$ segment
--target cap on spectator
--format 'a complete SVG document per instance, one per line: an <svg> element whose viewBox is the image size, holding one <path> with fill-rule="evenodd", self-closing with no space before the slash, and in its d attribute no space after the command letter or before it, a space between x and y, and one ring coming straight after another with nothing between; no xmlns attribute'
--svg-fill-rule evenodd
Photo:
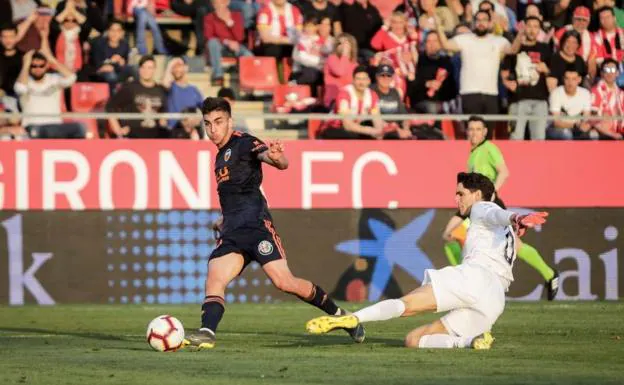
<svg viewBox="0 0 624 385"><path fill-rule="evenodd" d="M392 66L391 66L387 64L382 64L384 65L380 65L377 70L376 75L386 75L393 76L395 72Z"/></svg>
<svg viewBox="0 0 624 385"><path fill-rule="evenodd" d="M586 20L590 20L590 11L587 7L583 6L579 6L575 8L573 15L574 18L584 19Z"/></svg>

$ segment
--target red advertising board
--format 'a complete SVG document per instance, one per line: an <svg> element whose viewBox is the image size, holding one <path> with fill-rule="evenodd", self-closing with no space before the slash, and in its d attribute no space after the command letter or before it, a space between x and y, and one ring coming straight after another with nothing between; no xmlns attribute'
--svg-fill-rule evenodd
<svg viewBox="0 0 624 385"><path fill-rule="evenodd" d="M31 210L142 209L201 209L218 207L213 170L215 147L207 142L167 141L112 141L37 141L0 143L0 209ZM412 141L408 142L378 141L290 141L286 147L291 166L284 172L265 167L264 190L272 208L448 208L454 205L455 174L465 169L470 146L464 141ZM620 168L624 163L624 146L615 142L498 142L512 175L500 193L509 205L531 207L624 207L624 195L621 191L622 180Z"/></svg>

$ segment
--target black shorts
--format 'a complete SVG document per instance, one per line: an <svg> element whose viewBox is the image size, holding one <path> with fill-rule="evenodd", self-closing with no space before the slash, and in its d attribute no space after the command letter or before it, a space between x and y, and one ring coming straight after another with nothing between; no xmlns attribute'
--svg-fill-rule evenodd
<svg viewBox="0 0 624 385"><path fill-rule="evenodd" d="M221 257L230 253L238 253L244 256L246 267L251 261L255 261L262 265L272 261L286 259L286 255L280 238L270 220L264 220L264 226L239 228L235 230L222 235L217 242L217 246L210 256L208 260Z"/></svg>

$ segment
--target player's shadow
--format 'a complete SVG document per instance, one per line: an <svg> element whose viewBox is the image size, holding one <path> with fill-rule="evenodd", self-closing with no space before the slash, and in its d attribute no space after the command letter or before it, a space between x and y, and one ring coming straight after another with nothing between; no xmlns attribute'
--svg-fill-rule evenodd
<svg viewBox="0 0 624 385"><path fill-rule="evenodd" d="M286 337L290 340L282 342L278 341L270 345L263 345L264 347L283 348L296 348L303 347L326 346L334 346L355 345L348 334L345 332L337 331L333 333L321 336L311 335L304 333L299 334L295 333L290 333L259 331L255 332L249 331L237 331L236 334L264 335L278 337ZM392 347L404 347L403 340L399 339L395 339L372 337L366 337L365 343L374 344L383 344Z"/></svg>
<svg viewBox="0 0 624 385"><path fill-rule="evenodd" d="M136 338L125 337L117 335L89 332L81 332L57 330L53 330L37 328L8 328L0 328L0 332L22 333L29 334L36 334L60 336L64 336L84 338L106 341L134 341Z"/></svg>

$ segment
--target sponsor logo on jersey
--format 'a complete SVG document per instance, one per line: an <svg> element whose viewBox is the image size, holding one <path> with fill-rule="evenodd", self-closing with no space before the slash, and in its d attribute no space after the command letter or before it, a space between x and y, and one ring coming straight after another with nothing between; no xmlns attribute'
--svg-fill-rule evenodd
<svg viewBox="0 0 624 385"><path fill-rule="evenodd" d="M258 250L261 255L266 255L264 256L271 254L273 251L273 245L268 241L264 240L258 244Z"/></svg>
<svg viewBox="0 0 624 385"><path fill-rule="evenodd" d="M227 149L227 150L224 155L224 161L226 162L230 159L232 151L230 150L232 149Z"/></svg>

